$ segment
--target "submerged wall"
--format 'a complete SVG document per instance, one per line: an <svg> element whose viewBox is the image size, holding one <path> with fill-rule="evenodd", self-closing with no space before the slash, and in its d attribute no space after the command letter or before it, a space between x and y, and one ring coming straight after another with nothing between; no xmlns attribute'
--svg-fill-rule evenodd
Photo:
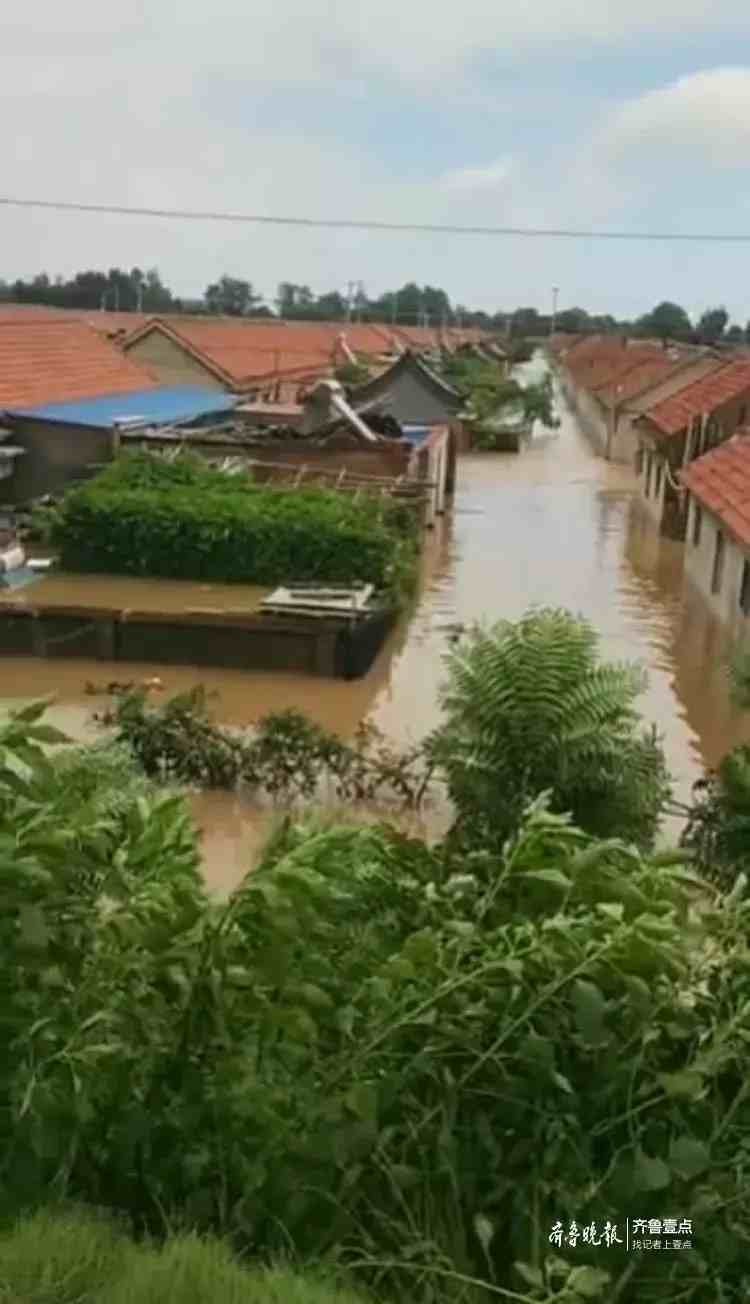
<svg viewBox="0 0 750 1304"><path fill-rule="evenodd" d="M107 661L128 661L280 671L343 678L357 678L368 671L395 619L395 611L382 609L355 623L326 618L306 619L242 616L232 613L187 611L165 613L80 606L29 607L0 602L0 655L99 659Z"/></svg>

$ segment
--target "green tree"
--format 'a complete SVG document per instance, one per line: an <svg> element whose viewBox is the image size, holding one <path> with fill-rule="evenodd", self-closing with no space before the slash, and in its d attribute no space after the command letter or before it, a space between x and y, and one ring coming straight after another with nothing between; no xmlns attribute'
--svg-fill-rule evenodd
<svg viewBox="0 0 750 1304"><path fill-rule="evenodd" d="M589 314L583 309L574 306L574 308L561 311L557 317L556 323L558 331L569 333L576 333L583 332L591 328Z"/></svg>
<svg viewBox="0 0 750 1304"><path fill-rule="evenodd" d="M446 719L433 738L458 815L457 833L473 841L502 842L516 828L527 803L543 791L550 791L554 810L572 813L579 826L597 834L627 836L644 847L651 844L669 788L663 751L655 735L644 733L634 703L645 687L645 675L638 667L603 663L598 658L598 638L591 625L563 611L544 609L530 612L515 623L504 621L488 630L477 628L448 657L448 677L441 696Z"/></svg>
<svg viewBox="0 0 750 1304"><path fill-rule="evenodd" d="M212 313L231 316L250 316L261 301L261 297L255 293L250 282L225 275L219 281L208 286L204 296L207 308Z"/></svg>
<svg viewBox="0 0 750 1304"><path fill-rule="evenodd" d="M724 335L730 316L724 306L705 310L696 326L696 335L700 342L713 344L719 342Z"/></svg>
<svg viewBox="0 0 750 1304"><path fill-rule="evenodd" d="M641 335L652 335L664 340L671 339L684 340L692 338L692 326L689 316L681 306L668 301L664 301L659 304L649 313L641 317L636 324L636 328Z"/></svg>
<svg viewBox="0 0 750 1304"><path fill-rule="evenodd" d="M727 341L733 344L742 344L744 340L744 334L740 324L734 323L726 330L725 337Z"/></svg>

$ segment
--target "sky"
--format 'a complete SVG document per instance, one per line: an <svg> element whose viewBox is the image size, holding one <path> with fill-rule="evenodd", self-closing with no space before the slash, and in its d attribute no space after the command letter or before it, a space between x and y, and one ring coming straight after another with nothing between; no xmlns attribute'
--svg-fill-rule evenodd
<svg viewBox="0 0 750 1304"><path fill-rule="evenodd" d="M572 227L604 231L750 233L750 5L744 0L442 0L131 0L123 6L88 0L26 0L0 15L0 104L4 129L0 196L116 205L455 225ZM85 267L157 267L176 294L198 295L221 274L241 276L272 301L281 279L308 284L317 294L361 280L371 298L408 280L444 287L453 301L494 312L522 305L549 312L555 285L561 304L633 318L666 297L682 303L693 316L720 303L743 325L750 317L750 246L624 242L267 227L0 208L0 278L73 273Z"/></svg>

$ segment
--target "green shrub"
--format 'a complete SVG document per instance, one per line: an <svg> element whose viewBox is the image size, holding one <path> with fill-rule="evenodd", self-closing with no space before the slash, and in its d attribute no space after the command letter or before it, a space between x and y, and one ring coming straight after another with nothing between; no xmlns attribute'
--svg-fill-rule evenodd
<svg viewBox="0 0 750 1304"><path fill-rule="evenodd" d="M648 856L626 841L594 839L539 799L520 816L517 834L500 851L492 842L457 857L381 826L317 828L285 824L260 864L226 905L210 902L197 879L179 802L135 801L117 852L96 826L75 832L75 854L109 871L97 898L82 897L66 825L37 801L22 768L37 770L39 722L29 718L4 735L0 856L0 1192L7 1210L59 1195L125 1213L139 1229L163 1236L165 1226L227 1236L238 1250L268 1262L285 1252L304 1262L336 1254L359 1279L398 1301L467 1300L477 1279L524 1304L615 1299L625 1304L745 1300L750 1289L750 1094L747 1077L750 900L714 896L674 855ZM631 1255L619 1246L553 1251L548 1238L555 1221L599 1224L674 1215L695 1225L691 1252ZM145 1290L169 1288L150 1251ZM187 1250L168 1244L165 1258L175 1264L200 1252L190 1240ZM563 642L586 646L586 633L562 630ZM208 1250L218 1272L222 1253Z"/></svg>
<svg viewBox="0 0 750 1304"><path fill-rule="evenodd" d="M597 650L598 638L591 625L564 612L544 609L529 612L520 620L473 631L447 657L448 675L442 698L446 721L437 731L432 745L448 780L450 793L458 812L457 833L478 844L500 845L515 829L528 800L549 789L555 810L571 813L580 827L598 835L628 837L644 847L652 843L669 789L663 750L655 734L642 731L634 702L645 686L645 676L637 667L600 663Z"/></svg>
<svg viewBox="0 0 750 1304"><path fill-rule="evenodd" d="M95 717L102 724L114 729L118 748L129 759L135 757L146 774L163 782L168 779L200 787L233 788L241 783L285 802L315 797L325 784L339 802L374 802L385 797L409 807L420 806L432 774L421 745L398 752L372 724L362 723L349 743L292 709L263 716L252 731L237 731L211 722L206 695L200 687L156 705L148 701L145 689L116 695L112 708Z"/></svg>
<svg viewBox="0 0 750 1304"><path fill-rule="evenodd" d="M369 496L357 501L352 496L321 489L282 490L254 485L249 478L231 475L190 458L166 460L147 455L128 455L111 464L96 478L70 491L62 502L52 532L64 569L273 585L286 581L371 582L382 588L402 591L415 584L417 537L413 514L402 504Z"/></svg>

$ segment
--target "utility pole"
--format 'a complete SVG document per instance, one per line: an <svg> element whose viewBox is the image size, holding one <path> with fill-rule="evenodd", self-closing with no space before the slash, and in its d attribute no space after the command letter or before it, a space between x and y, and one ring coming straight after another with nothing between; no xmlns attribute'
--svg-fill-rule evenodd
<svg viewBox="0 0 750 1304"><path fill-rule="evenodd" d="M346 319L347 323L351 321L353 299L357 284L354 280L347 282L347 298Z"/></svg>
<svg viewBox="0 0 750 1304"><path fill-rule="evenodd" d="M558 301L559 289L558 287L553 287L552 292L552 314L550 326L550 335L555 334Z"/></svg>

